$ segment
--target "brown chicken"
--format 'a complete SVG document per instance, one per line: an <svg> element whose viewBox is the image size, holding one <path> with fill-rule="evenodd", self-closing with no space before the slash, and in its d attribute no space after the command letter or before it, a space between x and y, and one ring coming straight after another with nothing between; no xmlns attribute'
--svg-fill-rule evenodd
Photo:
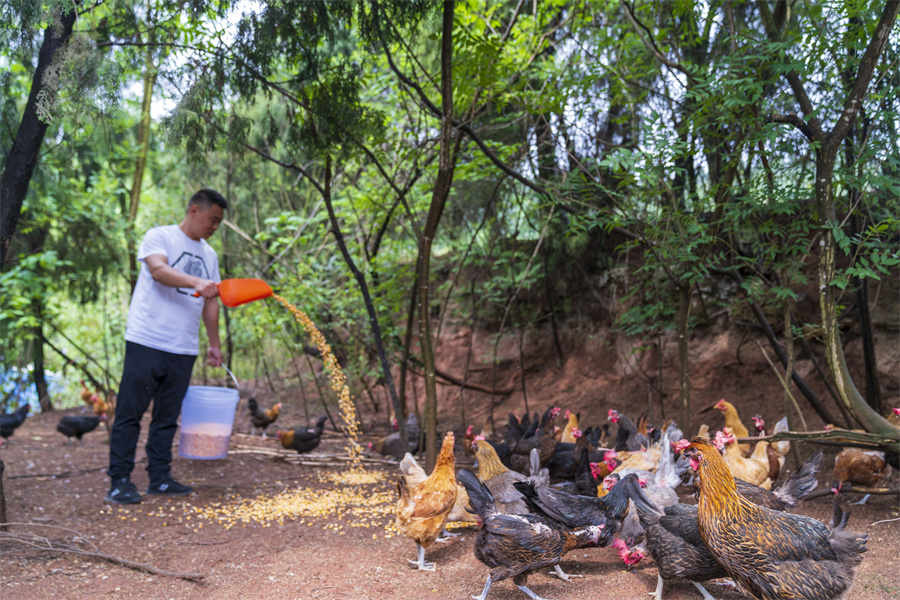
<svg viewBox="0 0 900 600"><path fill-rule="evenodd" d="M725 422L726 426L730 427L735 436L739 438L744 438L749 437L749 431L742 422L734 405L722 399L713 407L724 414ZM738 447L744 456L750 455L750 444L740 444Z"/></svg>
<svg viewBox="0 0 900 600"><path fill-rule="evenodd" d="M511 577L516 586L533 600L543 600L526 586L528 574L549 567L558 567L561 557L571 549L597 544L603 528L595 525L578 528L571 528L533 514L507 515L497 511L490 490L469 471L462 469L458 475L459 481L467 490L473 510L483 523L476 538L474 552L476 558L491 569L482 593L478 596L472 596L477 600L485 600L492 584Z"/></svg>
<svg viewBox="0 0 900 600"><path fill-rule="evenodd" d="M262 409L259 405L255 398L248 398L248 407L250 414L250 419L252 427L251 432L252 436L256 428L260 428L262 432L262 437L266 438L266 428L278 418L282 405L280 402L268 409Z"/></svg>
<svg viewBox="0 0 900 600"><path fill-rule="evenodd" d="M109 404L104 400L96 394L91 394L91 402L92 410L95 416L100 417L109 417Z"/></svg>
<svg viewBox="0 0 900 600"><path fill-rule="evenodd" d="M738 494L734 478L718 451L708 439L696 437L677 443L676 450L685 450L700 481L700 495L697 520L701 538L712 555L743 593L758 599L769 600L830 600L842 598L848 593L855 576L854 567L861 562L868 536L845 531L848 515L836 503L830 531L823 523L805 516L780 512L755 505Z"/></svg>
<svg viewBox="0 0 900 600"><path fill-rule="evenodd" d="M578 429L578 418L575 412L567 410L564 417L567 419L567 423L562 432L559 441L563 443L568 443L575 444L577 441L577 436L575 436L573 432Z"/></svg>
<svg viewBox="0 0 900 600"><path fill-rule="evenodd" d="M871 487L877 486L887 470L887 465L884 452L857 448L845 448L836 456L832 476L832 491L838 496L844 483L848 483Z"/></svg>
<svg viewBox="0 0 900 600"><path fill-rule="evenodd" d="M92 400L92 396L94 395L87 386L83 378L80 382L82 387L80 391L80 397L82 401L88 408L92 408L93 405Z"/></svg>
<svg viewBox="0 0 900 600"><path fill-rule="evenodd" d="M894 426L900 428L900 408L894 408L888 416L887 418L890 423Z"/></svg>
<svg viewBox="0 0 900 600"><path fill-rule="evenodd" d="M401 461L399 466L401 471L406 478L408 484L413 491L420 484L427 479L427 475L424 469L420 466L412 455L407 453ZM467 509L469 502L468 496L465 490L461 485L457 484L457 495L455 503L447 518L448 522L460 521L467 522L476 522L477 518L470 512ZM460 535L444 531L437 541L441 541L445 536L454 537Z"/></svg>
<svg viewBox="0 0 900 600"><path fill-rule="evenodd" d="M457 492L455 471L454 436L450 431L445 436L433 473L412 490L405 476L400 476L397 481L398 499L395 523L400 533L414 540L417 547L417 561L408 561L420 570L435 571L435 564L424 562L425 551L439 536L449 515L455 504Z"/></svg>
<svg viewBox="0 0 900 600"><path fill-rule="evenodd" d="M723 432L718 432L715 441L716 447L724 451L724 460L733 476L768 490L771 488L772 482L768 477L769 467L769 462L763 447L747 459L743 456L736 441L736 437L727 425ZM767 443L759 441L758 446Z"/></svg>

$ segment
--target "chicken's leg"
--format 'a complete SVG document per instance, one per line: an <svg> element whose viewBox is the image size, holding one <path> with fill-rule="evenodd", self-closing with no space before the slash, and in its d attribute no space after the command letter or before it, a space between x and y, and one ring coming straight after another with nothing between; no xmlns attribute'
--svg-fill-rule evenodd
<svg viewBox="0 0 900 600"><path fill-rule="evenodd" d="M407 561L412 564L417 566L418 570L435 571L435 567L434 563L425 562L424 558L425 552L425 548L418 542L416 542L418 553L417 560L415 561L411 560Z"/></svg>
<svg viewBox="0 0 900 600"><path fill-rule="evenodd" d="M440 542L447 542L454 538L461 536L461 533L452 533L443 528L439 536L435 541Z"/></svg>
<svg viewBox="0 0 900 600"><path fill-rule="evenodd" d="M569 574L565 573L557 563L554 567L555 571L548 574L552 576L558 576L562 580L567 582L571 581L571 578L578 578L583 577L583 575Z"/></svg>
<svg viewBox="0 0 900 600"><path fill-rule="evenodd" d="M705 600L716 600L704 587L704 586L697 582L692 582L694 585L703 596Z"/></svg>
<svg viewBox="0 0 900 600"><path fill-rule="evenodd" d="M862 499L856 502L850 503L850 505L864 505L866 504L868 499L870 498L871 494L865 494Z"/></svg>
<svg viewBox="0 0 900 600"><path fill-rule="evenodd" d="M528 588L527 586L523 585L516 585L520 590L534 600L546 600L539 596Z"/></svg>
<svg viewBox="0 0 900 600"><path fill-rule="evenodd" d="M485 600L485 599L490 588L492 583L491 576L489 572L485 586L482 592L479 596L471 596L475 600Z"/></svg>
<svg viewBox="0 0 900 600"><path fill-rule="evenodd" d="M658 582L657 587L655 592L648 593L648 595L653 596L657 600L662 600L662 593L664 582L662 576L658 574Z"/></svg>

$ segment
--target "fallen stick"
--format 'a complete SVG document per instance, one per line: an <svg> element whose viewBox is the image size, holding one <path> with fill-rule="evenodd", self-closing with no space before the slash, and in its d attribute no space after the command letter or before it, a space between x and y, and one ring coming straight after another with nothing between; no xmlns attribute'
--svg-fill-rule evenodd
<svg viewBox="0 0 900 600"><path fill-rule="evenodd" d="M32 550L63 553L102 559L115 564L158 575L173 577L199 582L205 578L204 574L190 573L181 573L164 570L147 564L139 563L97 551L90 551L67 547L62 547L54 544L45 538L31 534L25 536L17 534L0 533L0 540L7 540L21 544L24 551ZM5 527L11 525L36 525L27 523L1 523ZM77 537L87 539L84 535L79 533ZM73 531L60 527L54 527L68 531Z"/></svg>
<svg viewBox="0 0 900 600"><path fill-rule="evenodd" d="M78 476L99 471L104 470L108 467L97 467L96 468L67 471L56 473L43 473L27 474L11 476L7 479L15 479L38 478L44 477L47 478L54 478Z"/></svg>

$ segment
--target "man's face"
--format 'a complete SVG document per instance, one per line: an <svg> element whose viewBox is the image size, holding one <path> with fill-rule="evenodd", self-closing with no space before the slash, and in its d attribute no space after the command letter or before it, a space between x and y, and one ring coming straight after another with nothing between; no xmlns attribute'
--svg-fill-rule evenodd
<svg viewBox="0 0 900 600"><path fill-rule="evenodd" d="M191 207L191 214L192 228L197 235L203 239L207 239L215 233L224 216L224 210L218 205L212 204L207 208L195 205Z"/></svg>

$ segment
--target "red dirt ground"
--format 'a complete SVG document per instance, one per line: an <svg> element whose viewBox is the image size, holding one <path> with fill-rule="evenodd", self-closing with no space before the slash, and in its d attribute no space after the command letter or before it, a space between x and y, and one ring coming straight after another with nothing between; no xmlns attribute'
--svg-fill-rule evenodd
<svg viewBox="0 0 900 600"><path fill-rule="evenodd" d="M261 599L384 599L441 600L480 594L488 571L472 554L473 530L464 530L461 537L429 549L426 559L437 564L437 572L416 572L406 565L416 552L412 541L391 535L394 467L383 467L384 483L350 487L370 497L381 491L391 500L381 508L291 518L265 525L256 520L229 528L194 511L222 503L232 507L242 499L270 497L286 490L309 488L320 494L336 487L322 477L336 470L294 464L261 454L234 454L221 461L174 460L174 475L196 488L196 495L175 499L147 496L143 503L128 507L110 506L102 501L109 482L104 474L108 449L105 432L99 430L85 436L85 447L67 446L55 429L60 413L31 416L0 452L6 465L5 482L9 521L33 525L11 528L11 533L33 532L55 542L86 548L91 544L100 552L172 571L204 574L202 583L137 571L97 559L28 550L0 539L0 597L6 600L46 598ZM654 350L635 355L627 345L597 332L592 336L566 336L568 355L560 369L548 338L525 340L538 350L525 357L528 408L541 411L551 404L581 411L583 427L605 423L606 408L614 407L635 415L647 409L649 378L659 372ZM741 343L741 334L732 331L691 341L694 413L724 397L738 406L745 418L761 412L771 424L785 413L781 390L754 343ZM561 563L565 571L585 576L566 583L541 573L531 575L528 586L544 598L644 599L656 586L656 569L650 558L629 573L610 548L571 552ZM853 509L849 529L869 534L868 550L848 600L900 599L900 497L878 496ZM892 406L898 405L899 346L893 331L879 339L879 369ZM287 403L278 425L295 425L303 420L296 389L287 388L272 395L245 382L242 395L254 394L265 407L279 400ZM459 376L463 371L469 331L447 335L438 349L439 367ZM440 386L440 428L453 427L462 438L457 388ZM677 375L673 368L674 343L668 340L663 365L666 417L676 417ZM466 420L480 427L488 411L489 396L469 390L466 394ZM831 496L802 503L796 511L823 520L831 518ZM504 424L507 412L524 410L520 383L515 394L496 401L497 424ZM667 583L663 596L668 600L700 598L690 584ZM495 584L487 598L494 600L525 598L510 581ZM477 364L489 363L491 350L485 334L477 335L475 356ZM329 434L315 454L342 454L342 438ZM262 440L233 435L232 444L277 448L276 438ZM703 422L719 428L723 417L715 411L696 415L689 432ZM707 587L720 600L743 598L731 587L713 583ZM497 387L509 386L517 372L517 358L498 375ZM801 359L797 368L817 389L811 361ZM821 483L827 486L834 450L828 448ZM143 492L148 480L140 462L133 479ZM474 372L471 379L490 386L490 371ZM518 357L513 341L503 345L501 356ZM237 419L238 432L249 433L248 420L242 412ZM819 429L823 423L807 411L809 429ZM366 424L386 420L383 407L380 417L364 414ZM472 461L457 444L459 465ZM850 345L846 353L852 358L860 354ZM859 497L841 497L843 506ZM801 446L804 457L814 448Z"/></svg>

